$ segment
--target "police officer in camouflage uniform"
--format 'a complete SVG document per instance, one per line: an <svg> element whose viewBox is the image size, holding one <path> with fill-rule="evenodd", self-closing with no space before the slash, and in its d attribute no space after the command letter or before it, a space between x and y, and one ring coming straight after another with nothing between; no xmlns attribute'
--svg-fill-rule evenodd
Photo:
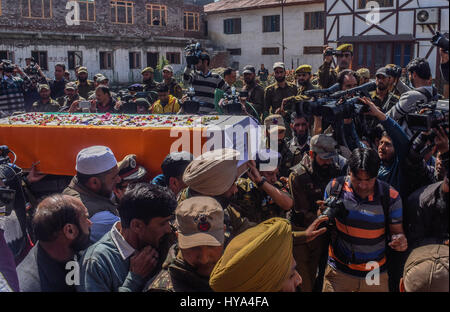
<svg viewBox="0 0 450 312"><path fill-rule="evenodd" d="M148 288L148 292L211 292L212 290L209 285L209 277L214 267L222 255L224 247L224 212L221 205L213 197L199 196L187 199L179 204L175 212L175 225L178 244L172 248L176 256L170 260L167 266L156 277Z"/></svg>
<svg viewBox="0 0 450 312"><path fill-rule="evenodd" d="M169 89L169 94L177 98L177 99L181 99L183 95L183 92L181 87L173 77L174 73L172 66L168 65L167 65L162 69L163 81L159 84L167 85Z"/></svg>
<svg viewBox="0 0 450 312"><path fill-rule="evenodd" d="M333 55L325 56L325 53L329 50L334 50L330 47L327 47L324 52L324 62L319 68L318 75L319 79L319 85L320 89L325 89L330 87L336 83L338 79L338 75L342 70L349 69L352 63L353 57L353 45L349 44L341 44L336 50L340 53L336 57L338 66L335 68L331 68L331 64L333 60Z"/></svg>
<svg viewBox="0 0 450 312"><path fill-rule="evenodd" d="M274 151L269 150L263 151L257 154L256 164L249 162L249 170L246 177L242 177L238 179L237 184L238 192L233 196L232 203L235 203L237 208L243 217L247 217L251 222L260 223L274 217L286 218L286 212L292 208L293 202L288 190L287 179L278 179L278 167L281 159L280 154Z"/></svg>
<svg viewBox="0 0 450 312"><path fill-rule="evenodd" d="M40 84L38 87L40 98L39 100L33 103L32 107L32 111L37 112L58 112L60 109L60 105L54 100L50 97L51 91L50 86L46 84Z"/></svg>
<svg viewBox="0 0 450 312"><path fill-rule="evenodd" d="M302 159L305 153L309 152L310 148L310 124L307 117L299 115L294 111L291 115L291 122L290 126L292 130L293 134L293 138L289 141L288 145L291 152L294 155L298 154L298 150L300 152L300 156L297 156L297 159Z"/></svg>
<svg viewBox="0 0 450 312"><path fill-rule="evenodd" d="M86 99L89 97L89 92L95 90L95 85L93 81L89 80L88 79L88 71L86 67L80 67L77 72L77 76L78 80L76 81L78 88L78 92L80 96Z"/></svg>
<svg viewBox="0 0 450 312"><path fill-rule="evenodd" d="M318 206L316 202L322 200L325 189L331 179L345 173L346 166L341 165L346 162L342 156L338 155L336 151L337 143L332 137L324 134L313 136L310 143L311 149L304 157L300 164L294 167L293 171L289 177L289 187L295 203L294 207L291 211L289 218L293 226L293 230L303 230L312 224L317 217ZM299 244L294 244L293 254L297 264L297 269L302 277L303 281L301 287L302 291L309 292L313 290L316 279L316 274L322 255L326 258L327 244L327 236L322 236L311 242ZM323 269L325 268L326 260L323 264Z"/></svg>
<svg viewBox="0 0 450 312"><path fill-rule="evenodd" d="M149 91L156 91L157 86L158 84L153 80L154 78L154 69L151 67L145 67L147 68L143 69L141 73L143 78L143 85L144 91L148 92Z"/></svg>
<svg viewBox="0 0 450 312"><path fill-rule="evenodd" d="M297 150L291 151L287 140L285 137L286 133L286 129L284 120L282 116L277 114L268 116L264 121L264 125L266 126L266 134L267 136L266 147L274 150L277 149L281 156L281 163L279 169L279 175L282 177L288 177L290 173L290 168L298 164L301 160L301 151ZM274 149L270 145L270 136L277 136L277 141L278 145Z"/></svg>
<svg viewBox="0 0 450 312"><path fill-rule="evenodd" d="M60 111L63 112L68 111L73 103L73 102L78 101L85 101L85 98L84 98L80 96L79 97L77 84L75 82L71 82L66 84L65 89L65 96L61 98L60 99L61 102L59 103L61 107Z"/></svg>

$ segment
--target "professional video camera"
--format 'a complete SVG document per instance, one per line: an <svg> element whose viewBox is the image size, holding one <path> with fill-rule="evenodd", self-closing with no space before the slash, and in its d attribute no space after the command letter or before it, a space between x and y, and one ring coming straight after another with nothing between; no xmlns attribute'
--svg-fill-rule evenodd
<svg viewBox="0 0 450 312"><path fill-rule="evenodd" d="M191 87L190 87L187 92L186 94L188 98L181 104L183 105L181 105L185 114L196 114L199 112L200 106L200 102L196 101L193 99L195 95L195 90Z"/></svg>
<svg viewBox="0 0 450 312"><path fill-rule="evenodd" d="M337 83L326 89L315 89L309 90L304 92L304 95L310 97L314 97L327 96L336 92L339 91L340 87L339 83Z"/></svg>
<svg viewBox="0 0 450 312"><path fill-rule="evenodd" d="M321 216L325 216L328 217L328 220L320 225L318 228L335 226L336 224L335 219L337 218L335 217L344 218L349 214L349 212L345 207L343 201L333 196L328 198L327 199L324 203L324 206L326 206L326 209L322 212Z"/></svg>
<svg viewBox="0 0 450 312"><path fill-rule="evenodd" d="M240 94L242 93L236 91L235 87L232 87L231 92L231 94L225 93L223 99L224 99L221 104L221 106L225 114L230 115L242 115L243 113L242 105L241 104L240 97L245 97L244 94ZM248 97L248 93L247 91L247 95Z"/></svg>
<svg viewBox="0 0 450 312"><path fill-rule="evenodd" d="M351 96L357 96L355 95L370 97L369 91L370 92L376 90L377 86L376 87L376 82L368 82L364 84L354 88L334 93L329 96L332 99L336 99L345 98Z"/></svg>
<svg viewBox="0 0 450 312"><path fill-rule="evenodd" d="M445 36L445 34L441 34L440 32L436 32L436 34L432 37L431 42L432 44L441 48L446 52L448 53L449 51L449 41L448 37Z"/></svg>
<svg viewBox="0 0 450 312"><path fill-rule="evenodd" d="M426 132L434 128L443 127L445 131L449 124L449 100L440 100L424 104L423 100L416 103L417 111L424 109L428 109L422 114L414 113L406 115L406 119L409 129L416 131L421 131Z"/></svg>
<svg viewBox="0 0 450 312"><path fill-rule="evenodd" d="M30 59L30 65L25 68L25 72L29 75L39 75L39 72L36 65L38 65L37 64L34 58L32 56Z"/></svg>
<svg viewBox="0 0 450 312"><path fill-rule="evenodd" d="M5 59L0 62L2 63L1 70L6 73L10 73L14 72L15 65L9 60Z"/></svg>
<svg viewBox="0 0 450 312"><path fill-rule="evenodd" d="M191 67L197 64L201 58L202 50L201 45L198 41L197 43L191 43L185 47L185 53L187 65L189 67Z"/></svg>
<svg viewBox="0 0 450 312"><path fill-rule="evenodd" d="M330 50L326 50L324 55L327 56L340 56L344 53L342 51L333 49L328 49Z"/></svg>

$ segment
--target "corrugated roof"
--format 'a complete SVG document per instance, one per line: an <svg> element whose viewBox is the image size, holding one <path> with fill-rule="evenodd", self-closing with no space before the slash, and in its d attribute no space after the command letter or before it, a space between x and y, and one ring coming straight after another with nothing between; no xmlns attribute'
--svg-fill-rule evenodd
<svg viewBox="0 0 450 312"><path fill-rule="evenodd" d="M280 6L280 0L220 0L220 1L208 4L204 8L205 13L213 14L225 11L246 10L252 9L256 9L268 7ZM289 5L315 3L325 2L322 0L285 0L285 4Z"/></svg>

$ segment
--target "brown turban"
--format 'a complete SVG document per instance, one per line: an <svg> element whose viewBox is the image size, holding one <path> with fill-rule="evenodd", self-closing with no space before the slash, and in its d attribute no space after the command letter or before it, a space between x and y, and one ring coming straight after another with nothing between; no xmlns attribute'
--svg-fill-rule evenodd
<svg viewBox="0 0 450 312"><path fill-rule="evenodd" d="M195 191L203 195L214 196L221 195L231 188L237 177L237 167L239 155L239 152L233 149L226 148L208 152L203 154L192 161L185 170L183 176L183 180L186 185Z"/></svg>
<svg viewBox="0 0 450 312"><path fill-rule="evenodd" d="M233 239L226 248L223 255L214 268L211 274L209 283L212 289L217 292L276 292L280 291L285 280L289 277L292 262L292 256L293 242L291 225L286 219L280 218L273 218L263 222L256 226L247 230Z"/></svg>

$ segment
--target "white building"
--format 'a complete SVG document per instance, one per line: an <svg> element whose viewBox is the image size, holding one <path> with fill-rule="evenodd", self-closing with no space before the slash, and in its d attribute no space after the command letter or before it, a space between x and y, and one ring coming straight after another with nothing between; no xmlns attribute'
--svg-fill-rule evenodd
<svg viewBox="0 0 450 312"><path fill-rule="evenodd" d="M437 49L430 43L430 39L436 30L447 33L449 29L449 0L379 0L375 1L361 0L325 0L326 20L326 30L324 36L325 43L334 46L343 43L354 43L354 55L352 68L368 67L373 75L376 69L386 64L393 63L405 67L410 60L419 56L427 59L431 66L433 77L440 78L439 71L439 55ZM378 5L378 9L372 5Z"/></svg>
<svg viewBox="0 0 450 312"><path fill-rule="evenodd" d="M274 62L282 61L283 55L282 51L283 41L283 19L284 21L284 41L285 51L284 60L287 68L293 69L302 64L311 64L315 72L322 63L322 56L324 32L324 1L298 0L284 0L285 4L281 6L281 0L221 0L207 5L203 8L207 15L208 27L208 38L217 46L230 52L232 67L242 69L245 65L252 64L258 69L262 62L270 71Z"/></svg>

